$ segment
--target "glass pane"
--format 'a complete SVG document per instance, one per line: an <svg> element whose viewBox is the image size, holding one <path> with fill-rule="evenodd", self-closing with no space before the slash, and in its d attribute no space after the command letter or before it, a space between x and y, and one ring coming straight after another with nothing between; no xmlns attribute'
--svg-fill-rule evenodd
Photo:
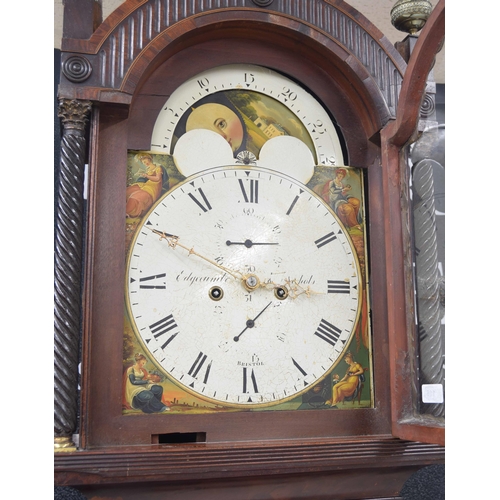
<svg viewBox="0 0 500 500"><path fill-rule="evenodd" d="M438 116L443 122L426 129L412 147L410 156L414 262L417 344L418 357L417 364L417 386L418 400L415 405L418 414L444 419L445 411L444 397L445 379L445 170L444 152L445 136L444 119Z"/></svg>

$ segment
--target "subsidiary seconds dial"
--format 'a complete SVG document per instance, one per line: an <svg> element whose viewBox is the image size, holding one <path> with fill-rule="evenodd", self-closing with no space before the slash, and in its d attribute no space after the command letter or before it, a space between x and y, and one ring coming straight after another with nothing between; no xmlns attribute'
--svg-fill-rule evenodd
<svg viewBox="0 0 500 500"><path fill-rule="evenodd" d="M336 216L325 203L301 183L281 173L258 167L222 167L204 171L189 178L165 195L144 218L136 234L128 259L126 300L129 315L137 336L160 370L186 390L212 403L238 407L259 407L286 401L309 389L333 369L352 337L359 317L361 284L359 267L352 243Z"/></svg>

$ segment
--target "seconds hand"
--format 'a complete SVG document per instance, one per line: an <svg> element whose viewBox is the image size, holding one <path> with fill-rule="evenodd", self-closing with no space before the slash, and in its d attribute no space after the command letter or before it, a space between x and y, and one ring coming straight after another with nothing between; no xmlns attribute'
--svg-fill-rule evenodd
<svg viewBox="0 0 500 500"><path fill-rule="evenodd" d="M253 320L251 319L247 320L246 325L246 327L241 331L239 335L236 336L232 339L236 342L240 341L239 340L239 338L248 328L252 328L255 326L255 322L258 318L261 314L262 315L265 310L270 306L272 302L269 302L264 308Z"/></svg>

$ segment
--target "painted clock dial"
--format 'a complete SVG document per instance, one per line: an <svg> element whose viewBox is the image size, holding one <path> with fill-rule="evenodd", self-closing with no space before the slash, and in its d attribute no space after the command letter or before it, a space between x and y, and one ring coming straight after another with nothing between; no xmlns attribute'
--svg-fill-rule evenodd
<svg viewBox="0 0 500 500"><path fill-rule="evenodd" d="M159 369L190 393L213 403L246 408L273 405L290 399L309 389L328 374L340 359L351 339L359 317L361 280L356 253L344 227L330 207L303 184L284 174L260 167L231 166L206 170L177 185L159 200L142 220L131 246L127 267L126 303L133 327L144 348Z"/></svg>
<svg viewBox="0 0 500 500"><path fill-rule="evenodd" d="M221 134L230 144L233 157L240 163L258 160L261 148L266 141L277 136L288 136L297 138L310 149L315 165L336 166L345 165L339 138L332 120L326 111L314 97L295 82L277 72L255 65L234 64L217 67L198 74L185 82L173 92L159 113L153 129L151 144L151 152L173 154L177 140L187 131L197 128L205 128Z"/></svg>

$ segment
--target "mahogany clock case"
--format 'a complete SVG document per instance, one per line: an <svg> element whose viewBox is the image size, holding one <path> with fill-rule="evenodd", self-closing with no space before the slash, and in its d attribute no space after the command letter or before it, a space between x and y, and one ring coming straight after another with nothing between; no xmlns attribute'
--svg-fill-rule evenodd
<svg viewBox="0 0 500 500"><path fill-rule="evenodd" d="M410 78L415 67L419 75L427 74L437 47L421 44L418 63L407 65L380 31L342 0L280 1L176 2L165 0L127 0L99 26L94 26L90 13L85 19L85 11L99 3L88 0L67 0L61 66L76 54L84 56L94 69L86 81L75 82L62 75L58 98L79 100L92 105L89 139L89 190L84 271L81 403L78 450L55 453L55 482L59 485L75 485L94 497L144 498L145 487L150 498L261 498L397 498L406 478L421 467L445 460L442 446L406 441L394 437L402 409L411 411L411 377L394 379L399 369L406 376L408 359L407 318L412 312L405 282L406 251L401 236L405 222L401 209L400 153L415 128L424 82ZM124 288L126 269L125 210L128 150L149 150L155 119L170 95L189 78L211 68L228 64L251 64L269 68L301 84L330 114L343 144L344 164L364 169L369 268L372 347L373 407L336 410L277 411L187 415L124 415L122 409ZM439 40L441 33L431 36L425 26L421 38ZM154 26L150 13L165 13ZM444 13L444 0L440 0L436 9ZM417 433L405 438L422 441Z"/></svg>
<svg viewBox="0 0 500 500"><path fill-rule="evenodd" d="M182 39L161 53L142 76L129 108L125 105L101 102L93 113L91 132L91 168L88 240L84 318L85 331L83 372L81 445L86 448L126 445L148 445L177 434L210 442L295 439L390 434L390 388L388 354L383 299L385 292L384 262L380 251L383 247L383 201L380 195L380 149L376 142L376 132L387 118L387 108L376 108L361 81L345 74L350 68L344 64L324 45L307 46L313 42L298 34L294 37L276 27L260 26L259 34L236 23L234 27L225 27L223 39L217 33L201 30L196 37ZM125 240L123 219L126 181L126 156L128 150L148 150L157 115L169 96L181 83L204 70L229 63L254 64L267 67L297 81L321 102L334 119L343 140L345 164L365 168L368 197L368 212L372 298L374 408L348 411L306 411L299 415L292 411L222 415L150 415L146 418L123 417L121 409L123 297Z"/></svg>

